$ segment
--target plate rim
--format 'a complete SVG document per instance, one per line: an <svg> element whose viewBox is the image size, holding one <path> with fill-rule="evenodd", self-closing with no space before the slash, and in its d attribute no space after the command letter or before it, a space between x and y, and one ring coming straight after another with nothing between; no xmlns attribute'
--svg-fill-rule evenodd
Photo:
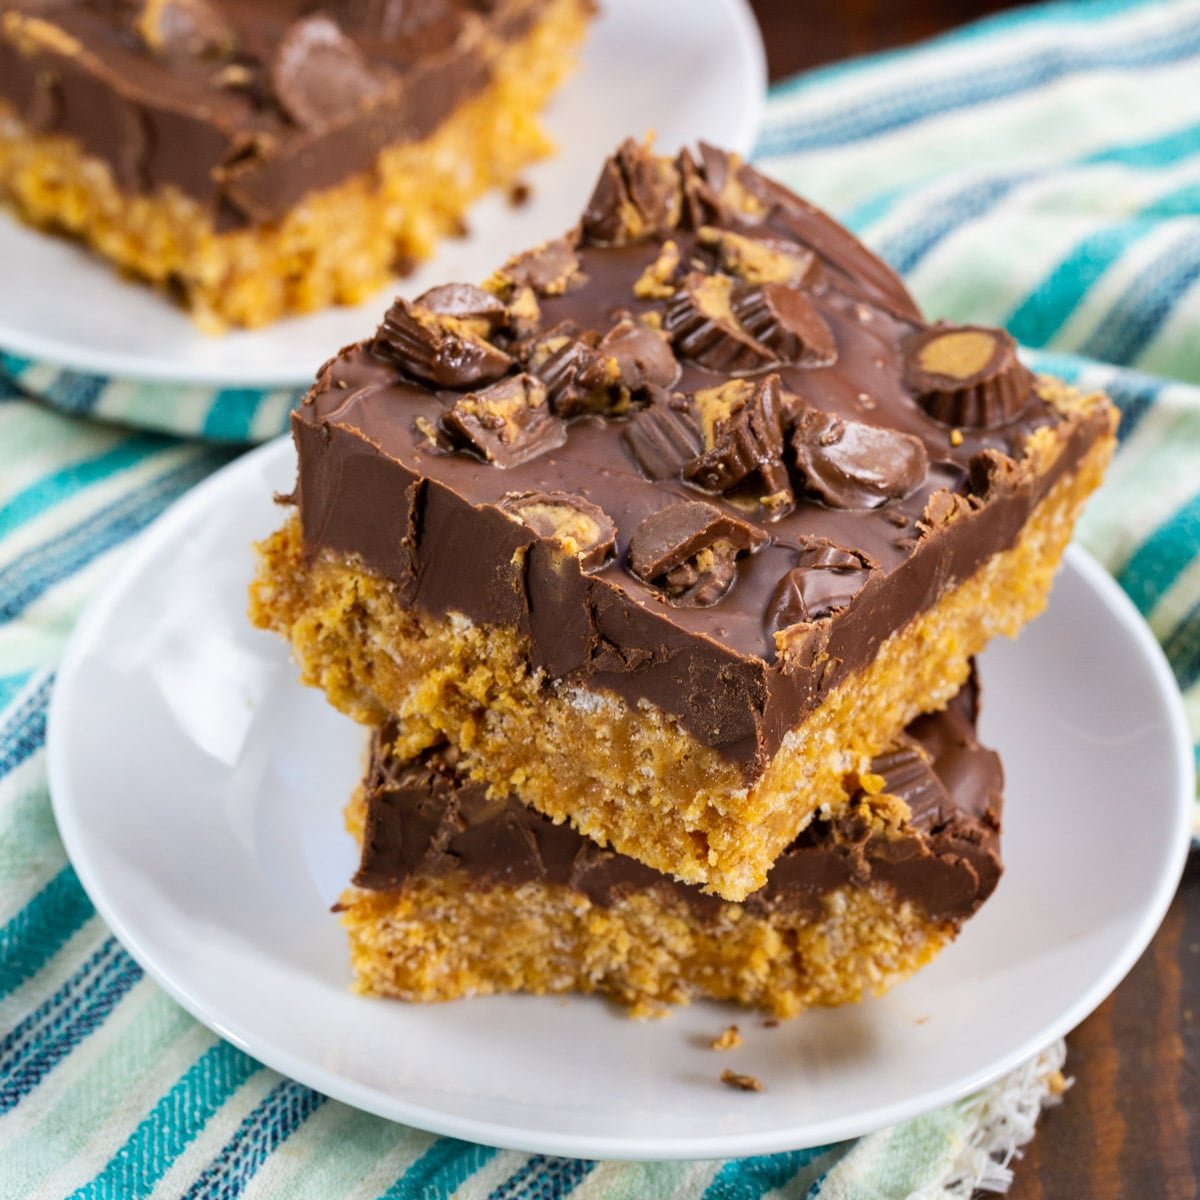
<svg viewBox="0 0 1200 1200"><path fill-rule="evenodd" d="M161 362L150 364L123 354L91 348L73 349L39 334L0 328L0 351L53 369L142 385L183 386L211 389L249 389L268 391L308 388L312 381L312 374L273 374L265 369L241 369L239 374L228 368L205 371L197 370L195 364L177 366ZM730 45L731 58L741 62L747 73L747 87L731 147L747 157L752 150L761 125L766 100L767 78L766 55L760 29L748 0L712 0L726 9L735 33ZM235 335L252 339L257 330L237 330ZM17 221L22 231L49 237ZM117 280L117 269L104 259L105 265ZM86 246L71 246L80 253L91 253ZM0 218L15 221L10 215L0 213Z"/></svg>
<svg viewBox="0 0 1200 1200"><path fill-rule="evenodd" d="M202 508L233 472L258 470L258 464L292 451L286 436L264 444L222 468L182 497L136 538L120 568L87 603L61 656L47 716L47 766L51 806L67 855L96 911L147 975L202 1024L270 1068L360 1110L432 1133L522 1152L613 1160L653 1161L739 1157L806 1148L856 1137L908 1120L968 1096L1010 1072L1078 1025L1122 982L1156 934L1178 886L1189 850L1195 776L1192 744L1181 697L1163 651L1134 605L1106 569L1081 547L1069 545L1064 560L1115 614L1140 651L1165 702L1174 761L1164 765L1163 783L1170 782L1174 800L1173 850L1135 929L1104 972L1050 1024L986 1066L910 1100L897 1101L872 1112L867 1121L844 1115L789 1131L781 1128L712 1138L671 1136L636 1142L612 1136L545 1133L470 1117L459 1117L391 1096L373 1087L347 1079L272 1043L208 1007L140 942L95 875L82 829L67 798L69 721L67 706L75 677L87 661L85 649L94 627L101 625L120 600L127 580L138 572L196 507Z"/></svg>

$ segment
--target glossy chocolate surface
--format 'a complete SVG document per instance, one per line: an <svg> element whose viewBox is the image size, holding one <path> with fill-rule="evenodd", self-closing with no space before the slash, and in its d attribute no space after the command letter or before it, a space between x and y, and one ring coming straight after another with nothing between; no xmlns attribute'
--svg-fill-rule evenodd
<svg viewBox="0 0 1200 1200"><path fill-rule="evenodd" d="M0 96L35 133L66 134L112 167L118 186L136 195L170 184L202 205L221 231L267 223L285 214L305 193L332 186L370 167L384 146L423 139L464 99L485 87L499 46L525 32L544 7L544 0L336 0L322 5L309 0L7 0L0 8Z"/></svg>
<svg viewBox="0 0 1200 1200"><path fill-rule="evenodd" d="M580 228L510 263L489 284L493 298L475 289L445 289L392 307L375 338L348 348L327 364L293 424L299 455L298 503L307 552L346 553L395 583L400 601L437 617L456 610L481 623L514 626L528 639L531 662L548 676L657 706L753 779L792 729L847 676L872 661L882 641L1015 540L1038 501L1108 427L1103 407L1063 430L1063 452L1042 476L1016 466L1031 433L1066 422L1010 354L1007 334L927 325L896 275L841 227L794 195L713 148L668 161L627 143L606 166ZM617 530L612 554L584 562L502 511L507 497L535 492L573 495L602 512ZM929 413L923 392L934 366L977 398L999 387L1003 403L966 405L981 422L952 427ZM667 509L683 504L714 506L729 520L709 523L686 547L651 543Z"/></svg>
<svg viewBox="0 0 1200 1200"><path fill-rule="evenodd" d="M817 915L822 897L837 888L879 882L892 887L897 901L910 900L932 919L958 921L970 916L994 889L1001 873L999 842L1003 776L998 755L980 745L975 736L976 692L972 681L945 712L918 718L892 749L873 763L887 793L906 803L912 815L898 826L870 821L854 803L836 821L815 820L777 860L764 887L742 902L748 911L761 913L783 908ZM667 888L703 916L728 903L585 839L566 824L559 825L514 799L488 799L486 786L463 779L454 769L454 753L447 748L431 751L415 762L397 762L387 751L395 729L387 727L375 734L365 787L366 819L360 866L354 883L369 890L396 890L411 879L464 871L480 884L541 882L574 888L598 905L609 905L622 895Z"/></svg>

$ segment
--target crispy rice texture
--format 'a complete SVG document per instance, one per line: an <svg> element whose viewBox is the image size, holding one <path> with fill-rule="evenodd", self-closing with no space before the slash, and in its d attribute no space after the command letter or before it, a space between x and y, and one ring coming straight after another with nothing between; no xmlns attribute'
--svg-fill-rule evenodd
<svg viewBox="0 0 1200 1200"><path fill-rule="evenodd" d="M124 194L103 161L84 154L71 137L27 133L0 102L0 199L31 225L76 237L130 273L167 289L189 309L201 327L216 333L229 326L261 327L290 314L363 301L387 283L397 267L429 257L440 237L462 230L466 207L487 189L512 183L521 168L552 150L537 117L549 96L570 70L590 12L589 0L555 0L527 36L500 51L490 86L464 103L425 141L384 149L371 171L307 197L282 220L269 226L218 234L197 203L171 186L144 197Z"/></svg>
<svg viewBox="0 0 1200 1200"><path fill-rule="evenodd" d="M840 1005L883 993L925 965L957 935L961 921L932 921L911 902L898 903L887 885L842 886L823 898L821 914L776 912L768 916L747 913L740 904L722 903L713 911L698 915L671 892L653 888L633 893L604 908L569 886L540 883L513 885L477 880L464 871L436 877L415 876L394 892L347 888L337 906L348 933L357 992L424 1003L506 992L603 994L628 1007L632 1017L651 1017L698 997L731 1000L787 1018L811 1007ZM345 809L345 828L361 844L366 811L365 793L360 786Z"/></svg>
<svg viewBox="0 0 1200 1200"><path fill-rule="evenodd" d="M1039 503L1014 546L998 553L883 643L874 662L842 683L786 739L763 773L748 787L737 766L694 739L672 718L645 702L633 707L613 694L589 691L530 671L523 642L514 628L479 626L456 614L437 619L401 605L390 583L327 551L307 559L297 518L260 545L260 574L251 591L251 619L289 639L304 682L322 689L337 708L369 726L395 715L404 731L395 751L404 758L446 738L459 748L468 774L560 821L567 819L591 839L731 901L741 900L762 885L774 860L818 812L833 813L850 798L843 782L886 748L914 716L943 708L967 679L970 661L997 633L1012 636L1045 605L1054 574L1082 505L1100 481L1115 439L1099 438L1074 472L1064 474ZM1046 437L1028 451L1029 470L1047 470L1057 445Z"/></svg>
<svg viewBox="0 0 1200 1200"><path fill-rule="evenodd" d="M357 992L423 1003L504 992L604 994L630 1008L633 1016L650 1016L699 996L730 1000L788 1018L810 1007L841 1005L884 992L929 962L956 933L953 922L934 923L909 902L898 904L888 887L841 887L825 897L821 917L785 914L753 915L732 902L701 918L668 892L638 892L602 908L567 886L536 883L485 885L460 872L447 876L414 878L397 892L345 891L339 905L349 936Z"/></svg>

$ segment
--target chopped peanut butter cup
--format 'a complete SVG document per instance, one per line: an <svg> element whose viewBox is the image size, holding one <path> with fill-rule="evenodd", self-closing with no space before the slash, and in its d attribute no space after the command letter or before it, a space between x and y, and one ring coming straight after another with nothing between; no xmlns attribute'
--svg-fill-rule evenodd
<svg viewBox="0 0 1200 1200"><path fill-rule="evenodd" d="M678 222L680 199L677 169L670 160L654 156L647 147L628 139L606 163L582 217L583 235L591 242L603 245L619 245L648 238L671 228Z"/></svg>
<svg viewBox="0 0 1200 1200"><path fill-rule="evenodd" d="M499 507L539 535L556 543L568 554L578 558L582 569L591 570L601 566L614 550L616 526L604 511L580 496L561 492L528 492L505 495Z"/></svg>
<svg viewBox="0 0 1200 1200"><path fill-rule="evenodd" d="M622 438L630 454L646 477L651 480L663 480L679 476L684 466L702 451L704 443L693 405L687 397L678 394L668 397L659 397L646 408L634 414L622 430Z"/></svg>
<svg viewBox="0 0 1200 1200"><path fill-rule="evenodd" d="M679 605L708 606L720 600L733 582L738 556L756 549L766 541L765 536L749 524L704 502L686 501L661 510L646 518L633 533L629 547L630 568L639 578L663 589L672 602Z"/></svg>
<svg viewBox="0 0 1200 1200"><path fill-rule="evenodd" d="M467 319L440 312L417 301L413 303L398 298L389 309L376 335L376 345L394 356L403 370L415 377L446 388L463 388L502 378L513 364L513 358L486 340L486 327L491 317ZM434 301L444 303L448 297L439 296Z"/></svg>
<svg viewBox="0 0 1200 1200"><path fill-rule="evenodd" d="M720 493L742 483L753 473L759 477L765 502L773 518L781 517L792 507L793 495L789 476L783 461L784 400L779 375L771 375L754 382L742 379L695 393L692 399L702 432L705 450L685 464L682 471L683 478L705 490Z"/></svg>
<svg viewBox="0 0 1200 1200"><path fill-rule="evenodd" d="M454 443L473 450L486 461L500 468L509 468L523 463L563 444L567 438L566 428L549 410L544 386L530 375L519 375L505 379L482 390L466 394L455 401L441 419L442 428Z"/></svg>
<svg viewBox="0 0 1200 1200"><path fill-rule="evenodd" d="M579 275L579 259L571 239L564 237L549 241L536 248L514 257L494 277L500 287L530 287L539 294L545 296L562 295Z"/></svg>
<svg viewBox="0 0 1200 1200"><path fill-rule="evenodd" d="M780 283L768 283L740 290L733 299L732 309L741 326L757 341L773 352L781 363L808 366L827 366L833 364L837 356L837 348L830 328L809 297L799 289Z"/></svg>

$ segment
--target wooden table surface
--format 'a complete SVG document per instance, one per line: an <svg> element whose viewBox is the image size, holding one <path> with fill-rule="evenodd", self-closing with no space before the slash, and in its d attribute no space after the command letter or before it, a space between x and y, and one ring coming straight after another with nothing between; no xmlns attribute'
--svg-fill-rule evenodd
<svg viewBox="0 0 1200 1200"><path fill-rule="evenodd" d="M1038 1133L1015 1166L1011 1200L1184 1200L1196 1197L1200 1175L1200 859L1193 853L1182 884L1163 925L1147 952L1112 996L1068 1037L1067 1071L1075 1081L1063 1104L1043 1114ZM751 0L765 35L770 76L773 80L821 63L908 43L1008 6L999 0L916 0L904 5L876 0Z"/></svg>

